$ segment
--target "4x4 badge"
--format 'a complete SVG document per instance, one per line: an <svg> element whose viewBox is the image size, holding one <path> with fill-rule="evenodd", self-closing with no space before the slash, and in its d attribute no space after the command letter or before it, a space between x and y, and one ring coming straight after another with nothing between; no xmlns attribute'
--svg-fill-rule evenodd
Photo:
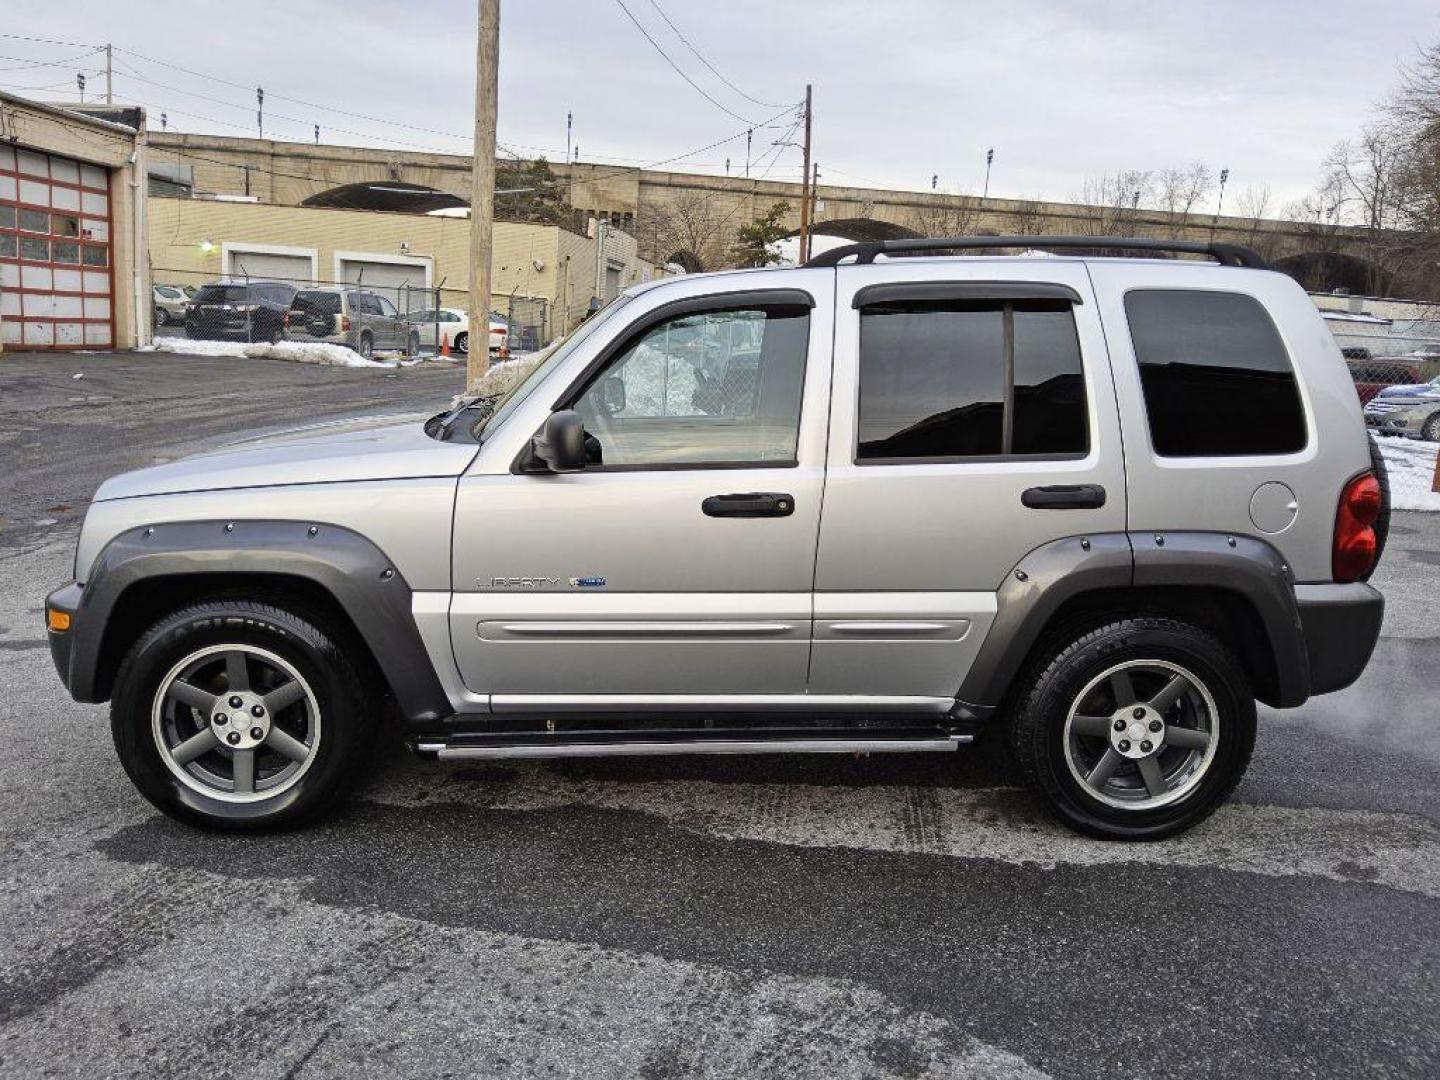
<svg viewBox="0 0 1440 1080"><path fill-rule="evenodd" d="M570 587L589 588L605 587L606 583L606 579L602 577L573 577L569 579Z"/></svg>

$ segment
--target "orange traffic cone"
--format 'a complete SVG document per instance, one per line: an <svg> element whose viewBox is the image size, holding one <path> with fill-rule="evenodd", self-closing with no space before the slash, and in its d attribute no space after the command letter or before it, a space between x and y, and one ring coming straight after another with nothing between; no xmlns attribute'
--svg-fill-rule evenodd
<svg viewBox="0 0 1440 1080"><path fill-rule="evenodd" d="M451 353L448 332L445 332L442 337L442 344L440 352L441 356L446 358L450 357Z"/></svg>

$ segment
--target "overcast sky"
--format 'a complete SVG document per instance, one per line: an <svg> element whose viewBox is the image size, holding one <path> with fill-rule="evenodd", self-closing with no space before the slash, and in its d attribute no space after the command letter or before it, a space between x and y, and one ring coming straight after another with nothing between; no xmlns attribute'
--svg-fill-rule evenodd
<svg viewBox="0 0 1440 1080"><path fill-rule="evenodd" d="M716 70L753 101L726 86L677 38L651 0L622 0L675 62L737 119L687 85L629 20L619 0L502 0L499 139L519 152L563 158L567 110L583 160L645 164L677 156L733 135L799 101L807 80L815 85L815 148L824 181L924 189L936 173L942 190L979 193L987 148L995 148L992 195L1071 199L1090 175L1122 169L1158 169L1199 160L1231 171L1230 192L1268 183L1278 206L1309 191L1328 147L1355 132L1417 44L1440 39L1440 5L1405 0L1067 1L1055 0L658 0L665 13ZM163 108L173 129L235 134L254 133L254 85L266 89L266 135L309 141L316 122L327 141L464 151L472 119L475 0L228 0L6 0L2 33L116 47L116 99L149 105L154 128ZM72 60L83 48L0 37L0 88L56 100L75 97L75 71L89 68L88 99L101 88L100 56ZM756 129L753 154L776 178L799 178L799 150L770 147L784 129ZM670 166L710 172L743 169L746 140L742 136ZM160 66L154 60L202 72L208 79Z"/></svg>

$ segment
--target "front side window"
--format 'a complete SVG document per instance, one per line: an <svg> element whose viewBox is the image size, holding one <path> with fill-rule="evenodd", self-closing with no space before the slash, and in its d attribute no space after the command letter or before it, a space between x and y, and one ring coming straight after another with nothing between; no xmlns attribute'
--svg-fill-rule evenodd
<svg viewBox="0 0 1440 1080"><path fill-rule="evenodd" d="M1125 305L1146 405L1152 444L1156 453L1162 457L1234 456L1294 453L1303 449L1308 439L1303 405L1291 361L1273 321L1258 300L1245 294L1195 290L1135 290L1126 294Z"/></svg>
<svg viewBox="0 0 1440 1080"><path fill-rule="evenodd" d="M1086 454L1089 444L1085 387L1079 346L1070 302L1044 299L887 301L861 309L857 461L870 463L1018 456L1066 457Z"/></svg>
<svg viewBox="0 0 1440 1080"><path fill-rule="evenodd" d="M615 467L695 466L740 464L787 465L795 464L810 310L800 305L770 305L677 315L644 329L630 339L581 392L573 407L581 414L588 435L592 464Z"/></svg>
<svg viewBox="0 0 1440 1080"><path fill-rule="evenodd" d="M378 302L381 314L387 318L398 319L399 315L398 310L393 303L383 296L375 297Z"/></svg>

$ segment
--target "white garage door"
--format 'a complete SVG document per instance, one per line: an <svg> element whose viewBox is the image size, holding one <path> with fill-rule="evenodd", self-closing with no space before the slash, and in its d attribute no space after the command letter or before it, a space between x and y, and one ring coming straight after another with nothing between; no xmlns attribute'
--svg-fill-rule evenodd
<svg viewBox="0 0 1440 1080"><path fill-rule="evenodd" d="M246 251L242 248L230 248L228 252L228 274L232 280L260 280L290 283L299 286L307 286L313 283L313 263L309 256Z"/></svg>
<svg viewBox="0 0 1440 1080"><path fill-rule="evenodd" d="M43 348L101 348L114 346L111 216L108 169L9 145L0 147L0 339L9 346Z"/></svg>
<svg viewBox="0 0 1440 1080"><path fill-rule="evenodd" d="M363 260L341 259L341 277L344 282L362 284L366 289L383 295L393 303L402 314L434 307L433 298L426 290L426 266Z"/></svg>

